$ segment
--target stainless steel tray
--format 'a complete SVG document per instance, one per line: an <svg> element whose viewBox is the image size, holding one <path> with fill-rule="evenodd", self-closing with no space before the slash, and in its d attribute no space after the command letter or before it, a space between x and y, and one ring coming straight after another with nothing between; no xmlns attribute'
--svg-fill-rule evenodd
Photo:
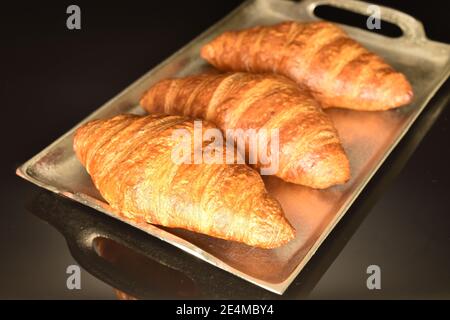
<svg viewBox="0 0 450 320"><path fill-rule="evenodd" d="M334 121L350 160L353 177L347 184L321 191L286 183L274 177L265 177L266 187L281 203L288 218L297 230L297 237L287 245L273 250L259 249L182 230L168 229L146 224L137 224L131 221L124 221L181 249L253 283L281 295L302 269L409 128L450 73L450 45L431 41L426 38L422 24L408 15L388 8L380 7L382 19L396 24L404 31L401 38L390 38L352 27L343 26L352 37L383 57L396 68L406 74L414 87L415 99L411 105L397 110L382 112L360 112L336 109L327 110ZM317 19L312 12L317 5L326 4L365 14L368 3L350 0L307 0L299 3L281 0L248 0L218 23L127 88L88 117L83 122L96 118L106 118L123 112L142 113L138 105L138 101L143 92L156 81L168 77L188 75L209 68L199 56L199 51L202 45L225 30L242 28L260 24L271 24L285 20L311 21ZM111 215L109 207L94 187L88 175L76 158L72 150L73 128L67 133L16 170L18 175L42 187Z"/></svg>

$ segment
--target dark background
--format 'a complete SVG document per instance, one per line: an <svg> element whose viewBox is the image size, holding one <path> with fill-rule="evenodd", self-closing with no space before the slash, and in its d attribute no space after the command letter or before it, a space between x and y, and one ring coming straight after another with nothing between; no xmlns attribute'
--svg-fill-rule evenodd
<svg viewBox="0 0 450 320"><path fill-rule="evenodd" d="M0 95L2 104L0 194L0 298L114 298L112 288L83 271L83 286L81 291L66 290L66 266L76 263L68 251L65 240L57 231L25 209L25 202L37 191L37 187L15 176L15 169L121 90L235 8L242 1L129 1L117 3L111 1L41 2L26 3L15 1L2 4L0 8ZM314 298L450 298L450 167L450 110L446 106L427 134L427 126L415 126L407 137L413 143L404 142L392 156L355 206L364 208L364 214L355 228L344 228L352 223L350 218L343 220L333 237L343 243L308 296ZM444 8L444 1L399 1L372 1L396 8L415 16L424 23L428 38L449 43L448 8ZM382 266L382 291L367 291L365 269L370 263ZM82 13L82 30L71 31L66 28L66 7L71 4L80 5ZM449 87L448 82L438 96L445 101ZM380 175L389 175L389 179L383 179Z"/></svg>

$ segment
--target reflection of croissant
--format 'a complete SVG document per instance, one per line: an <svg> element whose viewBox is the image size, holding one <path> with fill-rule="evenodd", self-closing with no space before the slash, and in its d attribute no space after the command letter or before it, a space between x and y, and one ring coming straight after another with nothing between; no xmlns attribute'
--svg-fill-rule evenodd
<svg viewBox="0 0 450 320"><path fill-rule="evenodd" d="M231 129L279 129L279 163L276 175L287 181L316 188L324 188L347 181L350 175L349 164L341 145L336 131L330 119L321 109L319 105L310 95L308 90L301 88L287 78L275 75L242 73L232 74L205 74L178 79L163 80L152 87L141 99L141 106L150 112L185 115L202 118L211 121L224 131ZM250 148L246 146L247 153Z"/></svg>
<svg viewBox="0 0 450 320"><path fill-rule="evenodd" d="M131 115L121 115L108 120L95 120L84 125L77 130L74 140L74 147L76 154L91 176L95 185L105 199L115 211L134 221L143 221L170 227L182 228L220 238L242 242L254 246L270 248L279 246L294 238L294 230L284 216L278 202L267 194L263 181L256 171L243 164L178 164L171 158L173 149L179 142L172 133L177 129L193 134L193 122L184 117L155 115L143 117ZM206 128L211 127L205 123Z"/></svg>
<svg viewBox="0 0 450 320"><path fill-rule="evenodd" d="M348 36L342 29L333 24L326 22L303 23L293 22L286 22L273 26L261 26L239 31L226 32L204 46L201 51L201 56L219 69L224 70L279 73L289 77L298 83L307 85L314 93L316 98L326 107L341 107L360 110L384 110L400 106L410 102L413 94L411 87L404 75L396 71L386 63L378 56L370 52Z"/></svg>

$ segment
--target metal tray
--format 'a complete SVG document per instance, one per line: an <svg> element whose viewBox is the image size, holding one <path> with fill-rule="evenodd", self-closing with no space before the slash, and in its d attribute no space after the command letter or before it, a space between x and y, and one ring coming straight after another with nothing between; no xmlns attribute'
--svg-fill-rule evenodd
<svg viewBox="0 0 450 320"><path fill-rule="evenodd" d="M397 24L403 31L401 38L390 38L367 31L343 25L352 37L383 57L397 69L406 74L413 86L415 94L414 102L407 107L385 112L361 112L339 109L326 110L333 119L351 163L352 177L347 184L321 191L286 183L275 177L265 177L266 187L281 203L287 217L297 230L297 238L281 248L270 250L259 249L182 230L164 228L147 224L138 224L127 220L123 221L134 226L214 265L273 292L282 294L302 269L406 132L450 73L450 45L431 41L426 38L422 24L406 14L380 6L382 19ZM138 104L139 98L146 89L159 80L167 77L182 76L199 72L210 67L198 55L202 45L224 31L262 24L271 24L286 20L311 21L319 19L312 14L316 6L326 4L365 14L368 3L350 0L308 0L300 2L293 2L282 0L248 0L215 25L123 91L81 122L92 119L110 117L119 113L143 113ZM18 175L42 187L111 215L110 209L94 187L88 175L76 158L72 149L73 128L60 138L16 170Z"/></svg>

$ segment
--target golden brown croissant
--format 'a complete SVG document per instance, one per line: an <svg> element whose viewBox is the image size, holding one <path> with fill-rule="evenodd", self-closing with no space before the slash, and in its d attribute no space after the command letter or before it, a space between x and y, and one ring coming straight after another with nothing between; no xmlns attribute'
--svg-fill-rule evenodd
<svg viewBox="0 0 450 320"><path fill-rule="evenodd" d="M261 178L256 171L244 164L186 164L173 161L172 154L173 148L179 141L173 135L174 130L182 129L189 133L193 132L193 121L184 117L155 115L141 117L133 115L122 115L106 120L95 120L81 126L76 132L74 140L74 149L80 161L85 166L95 185L105 199L116 212L132 220L157 224L169 227L182 228L216 237L245 243L249 245L265 248L275 248L294 238L294 230L286 219L278 202L268 194ZM211 126L204 123L204 128Z"/></svg>
<svg viewBox="0 0 450 320"><path fill-rule="evenodd" d="M403 74L396 71L378 56L370 52L358 43L350 38L342 29L332 23L324 22L301 23L295 22L286 22L271 26L260 26L240 31L225 32L203 47L201 51L202 57L219 69L224 70L260 72L272 72L282 74L301 84L307 85L324 107L340 107L359 110L384 110L401 106L407 104L412 100L413 92L410 84Z"/></svg>
<svg viewBox="0 0 450 320"><path fill-rule="evenodd" d="M308 90L300 87L290 80L282 76L266 74L234 73L230 74L203 74L177 79L169 79L161 81L148 90L139 103L149 112L184 115L205 119L214 123L224 132L230 129L279 129L278 171L274 174L287 181L315 188L326 188L333 185L346 182L350 176L349 164L331 120L322 110L316 100L310 95ZM249 148L247 139L245 148L248 153Z"/></svg>

